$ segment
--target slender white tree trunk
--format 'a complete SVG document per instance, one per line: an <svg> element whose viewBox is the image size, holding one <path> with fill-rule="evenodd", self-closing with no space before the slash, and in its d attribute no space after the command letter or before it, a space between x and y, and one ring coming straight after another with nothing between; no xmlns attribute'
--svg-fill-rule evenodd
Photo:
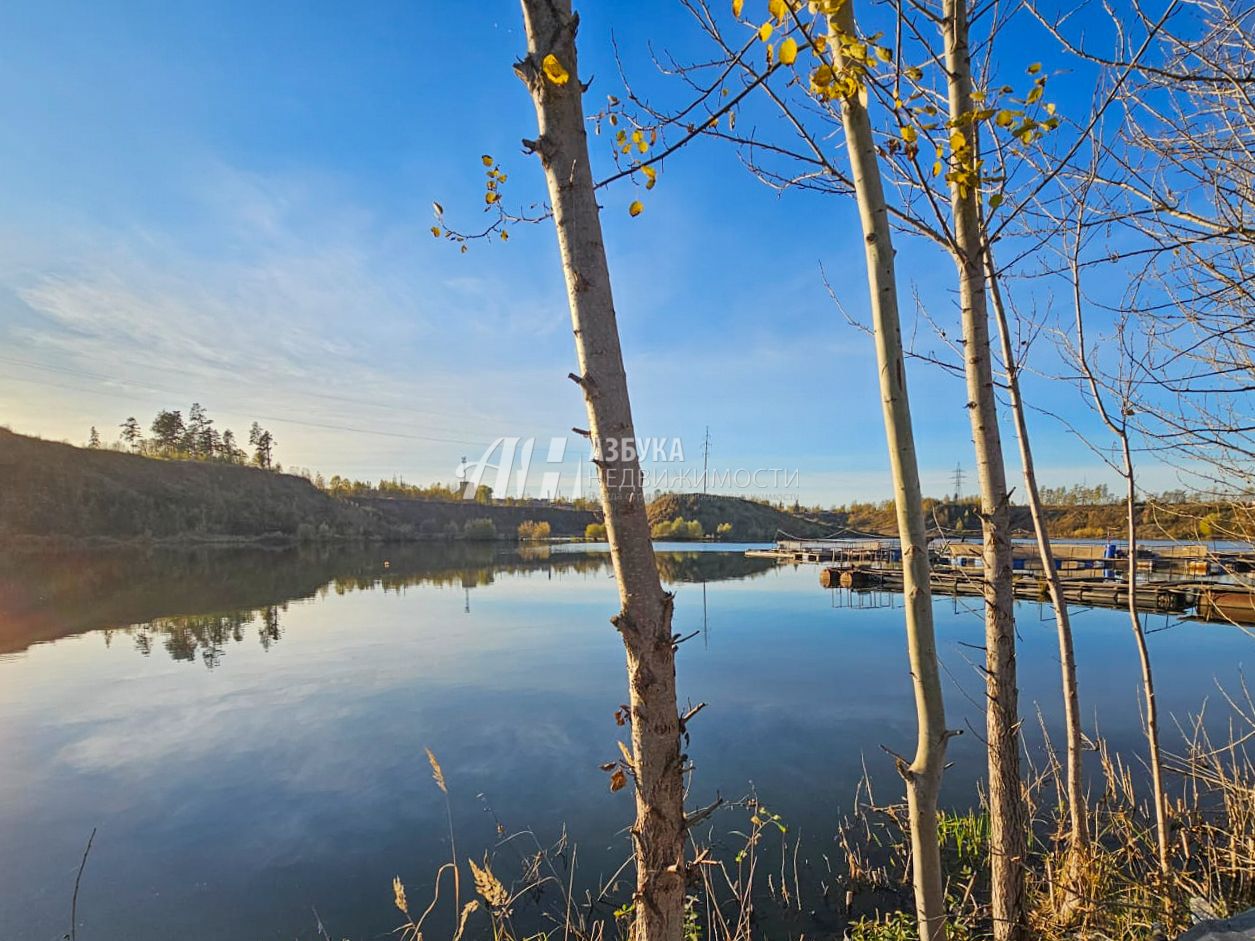
<svg viewBox="0 0 1255 941"><path fill-rule="evenodd" d="M1146 740L1151 759L1151 798L1155 806L1155 833L1161 874L1166 877L1170 871L1168 864L1168 800L1163 788L1163 759L1160 753L1160 710L1155 700L1155 677L1151 670L1151 652L1146 645L1146 631L1142 629L1142 618L1137 609L1137 490L1133 467L1133 455L1128 440L1128 429L1122 429L1119 439L1127 487L1124 493L1128 531L1128 618L1137 647L1137 659L1142 668L1142 692L1146 697Z"/></svg>
<svg viewBox="0 0 1255 941"><path fill-rule="evenodd" d="M986 639L987 735L989 786L992 915L995 941L1019 941L1025 937L1025 870L1028 821L1020 777L1018 701L1009 508L992 367L984 273L984 250L974 166L967 181L954 177L950 185L960 293L968 402L981 498ZM951 170L964 167L979 151L975 122L969 118L973 108L966 0L944 0L942 13L950 122L964 138L967 157L956 151Z"/></svg>
<svg viewBox="0 0 1255 941"><path fill-rule="evenodd" d="M1170 876L1167 797L1164 789L1157 706L1152 667L1135 593L1136 585L1138 542L1135 473L1126 417L1129 406L1127 394L1119 403L1121 416L1118 422L1108 409L1087 354L1078 257L1074 254L1070 262L1076 323L1077 358L1081 373L1089 387L1098 415L1120 442L1122 459L1122 471L1126 484L1126 526L1128 543L1127 574L1127 610L1139 657L1146 711L1146 730L1152 777L1152 800L1155 811L1158 861L1161 875L1166 878Z"/></svg>
<svg viewBox="0 0 1255 941"><path fill-rule="evenodd" d="M1127 609L1137 648L1142 676L1145 705L1148 746L1152 778L1152 797L1156 818L1157 852L1161 874L1166 877L1170 874L1166 793L1164 789L1157 705L1151 661L1135 593L1137 576L1138 530L1136 515L1136 498L1135 475L1127 429L1122 429L1120 436L1123 461L1126 479L1126 516L1128 547L1127 573L1128 589Z"/></svg>
<svg viewBox="0 0 1255 941"><path fill-rule="evenodd" d="M632 830L637 872L633 938L637 941L678 941L682 938L685 890L683 789L672 620L672 596L662 590L652 547L638 463L634 451L621 446L635 435L586 136L575 43L578 21L568 0L522 0L529 54L515 66L532 95L538 118L539 136L524 145L539 155L545 170L566 281L579 365L575 378L584 393L591 436L595 449L608 537L622 608L613 620L626 648L631 717L631 762L635 780L636 821ZM548 56L555 56L557 68L544 69Z"/></svg>
<svg viewBox="0 0 1255 941"><path fill-rule="evenodd" d="M1083 741L1073 639L1068 608L1055 562L1036 477L1025 408L1019 384L1019 368L1011 340L1009 325L992 260L992 253L986 252L990 295L997 325L1008 384L1009 401L1015 425L1024 477L1026 497L1034 527L1039 554L1055 615L1060 658L1066 741L1066 781L1070 828L1069 842L1073 857L1088 845L1087 811L1083 789L1082 770L1082 753Z"/></svg>
<svg viewBox="0 0 1255 941"><path fill-rule="evenodd" d="M944 885L938 837L937 806L947 737L934 631L927 538L902 347L893 244L879 163L867 108L857 95L844 100L842 110L849 159L865 241L866 263L884 422L889 452L899 534L902 543L907 642L917 716L917 746L913 762L899 766L906 783L911 831L913 876L917 916L921 941L945 941ZM855 30L853 0L847 0L828 18L829 32L835 36L852 36ZM838 64L843 65L839 42L834 43Z"/></svg>

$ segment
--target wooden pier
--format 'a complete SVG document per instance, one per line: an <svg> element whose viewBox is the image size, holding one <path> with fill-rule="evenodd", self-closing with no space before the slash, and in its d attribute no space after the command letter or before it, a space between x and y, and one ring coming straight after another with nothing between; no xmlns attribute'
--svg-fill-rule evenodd
<svg viewBox="0 0 1255 941"><path fill-rule="evenodd" d="M1136 583L1130 588L1127 579L1127 549L1115 542L1058 542L1052 548L1065 599L1071 605L1122 609L1128 607L1130 590L1140 611L1191 614L1205 620L1247 625L1255 623L1255 583L1237 577L1255 570L1255 547L1217 549L1195 543L1149 544L1138 548ZM750 550L748 554L795 564L821 564L820 585L832 589L902 591L902 549L898 540L884 537L813 540L780 539L772 549ZM983 595L983 551L980 542L935 540L929 545L931 589L935 595ZM1018 600L1049 600L1050 595L1036 544L1023 539L1012 546L1013 594Z"/></svg>
<svg viewBox="0 0 1255 941"><path fill-rule="evenodd" d="M1108 578L1092 577L1063 578L1061 585L1066 600L1070 605L1124 609L1128 604L1129 590L1126 582ZM1199 604L1200 589L1194 585L1147 582L1136 585L1134 592L1138 608L1144 611L1183 613ZM902 570L842 569L829 567L821 570L820 583L823 587L878 588L894 591L904 590ZM960 572L933 570L930 574L930 584L934 595L982 596L984 592L984 584L979 572ZM1016 575L1012 583L1014 597L1021 600L1044 601L1049 599L1048 582L1040 576Z"/></svg>

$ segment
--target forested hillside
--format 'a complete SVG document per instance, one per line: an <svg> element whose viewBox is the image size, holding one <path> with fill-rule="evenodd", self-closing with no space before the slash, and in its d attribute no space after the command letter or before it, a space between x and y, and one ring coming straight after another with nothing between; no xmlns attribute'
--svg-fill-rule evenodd
<svg viewBox="0 0 1255 941"><path fill-rule="evenodd" d="M318 488L306 478L245 465L199 460L170 460L46 441L0 430L0 536L209 541L219 540L370 539L451 538L465 534L467 526L491 519L496 536L512 537L524 520L549 522L553 536L579 536L601 516L594 511L541 504L510 505L458 500L415 499L372 492L340 497ZM805 538L848 534L897 535L893 503L855 503L831 510L803 509L788 512L767 504L731 496L704 494L665 494L648 504L649 523L696 522L703 535L738 541L771 541L780 533ZM1233 518L1250 511L1226 504L1149 502L1138 509L1146 538L1222 539L1250 531L1250 521ZM1124 504L1052 506L1046 509L1052 537L1102 538L1124 527ZM980 522L975 502L924 501L929 528L938 533L979 533ZM1032 527L1025 507L1011 507L1013 528L1027 535Z"/></svg>
<svg viewBox="0 0 1255 941"><path fill-rule="evenodd" d="M333 500L301 478L252 467L202 461L162 460L108 450L76 447L0 431L0 533L10 535L130 538L148 536L157 539L185 536L260 537L269 534L294 536L302 523L326 527L325 533L345 536L386 532L377 519L359 508Z"/></svg>
<svg viewBox="0 0 1255 941"><path fill-rule="evenodd" d="M375 498L341 499L324 492L302 477L237 464L198 460L167 460L103 449L77 447L20 435L0 428L0 536L177 540L254 540L269 537L279 540L394 539L459 536L469 524L488 519L496 535L512 537L523 519L548 520L555 535L578 535L597 517L591 512L548 507L493 506L467 501L448 502Z"/></svg>
<svg viewBox="0 0 1255 941"><path fill-rule="evenodd" d="M699 522L705 535L715 535L722 524L731 524L731 530L721 534L722 538L744 541L772 541L779 531L797 536L812 538L828 534L832 530L826 524L809 520L777 509L766 504L730 496L691 493L662 495L648 505L648 514L651 525L680 519Z"/></svg>

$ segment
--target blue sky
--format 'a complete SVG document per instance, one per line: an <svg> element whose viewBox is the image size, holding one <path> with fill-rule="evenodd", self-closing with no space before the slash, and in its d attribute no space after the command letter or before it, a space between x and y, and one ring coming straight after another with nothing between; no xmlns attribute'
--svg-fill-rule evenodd
<svg viewBox="0 0 1255 941"><path fill-rule="evenodd" d="M550 437L586 423L578 391L566 377L575 359L554 236L549 225L517 226L508 243L477 243L465 255L430 234L433 199L469 229L482 209L482 153L493 153L510 177L505 199L514 206L543 199L541 168L517 144L536 129L532 105L510 66L526 47L515 1L488 0L454 30L449 5L426 2L127 4L13 1L0 8L0 179L0 421L19 431L82 442L93 424L111 439L120 420L198 401L239 434L256 418L274 430L283 463L356 477L448 480L462 455L474 457L499 435ZM862 250L851 200L774 192L752 179L730 149L710 141L668 160L640 218L629 219L630 182L604 193L604 222L639 435L680 437L692 462L709 424L716 468L796 468L801 500L826 504L890 496L871 342L834 308L820 279L821 262L854 317L867 310ZM699 56L702 41L678 3L582 4L581 70L594 78L588 109L621 90L610 42L612 33L638 88L661 101L678 100L676 85L655 73L647 46ZM948 493L957 462L975 485L962 381L915 362L910 380L925 491ZM951 261L921 242L900 238L899 276L944 323L956 322ZM1049 418L1034 424L1044 483L1115 481L1087 449ZM1093 427L1082 401L1067 383L1029 379L1033 400ZM609 168L609 141L592 137L597 164ZM1174 486L1170 471L1152 472L1149 487ZM919 325L920 346L937 346Z"/></svg>

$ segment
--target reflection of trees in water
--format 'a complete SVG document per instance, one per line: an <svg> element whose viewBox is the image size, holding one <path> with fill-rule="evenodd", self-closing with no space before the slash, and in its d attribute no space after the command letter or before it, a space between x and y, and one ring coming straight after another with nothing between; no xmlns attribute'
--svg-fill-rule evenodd
<svg viewBox="0 0 1255 941"><path fill-rule="evenodd" d="M213 614L158 618L123 629L124 633L133 637L136 649L145 656L150 655L158 641L173 660L195 662L198 654L207 668L212 669L219 665L229 643L239 643L245 640L245 629L256 622L258 639L263 649L267 650L283 636L279 616L280 606L269 605L255 611L247 610Z"/></svg>
<svg viewBox="0 0 1255 941"><path fill-rule="evenodd" d="M431 586L465 591L469 606L471 590L510 576L606 575L611 567L609 553L575 547L456 544L368 544L306 547L301 549L65 550L34 553L0 553L0 653L24 650L34 643L91 631L122 628L145 655L160 647L175 659L217 665L229 646L255 630L266 649L281 637L279 614L291 600L368 590L402 592L412 587ZM696 583L758 576L774 567L772 560L747 558L739 553L666 551L658 554L659 572L668 583Z"/></svg>
<svg viewBox="0 0 1255 941"><path fill-rule="evenodd" d="M727 552L675 552L656 552L657 565L661 576L667 582L688 582L692 583L752 578L759 576L776 567L775 559L748 557L741 553Z"/></svg>
<svg viewBox="0 0 1255 941"><path fill-rule="evenodd" d="M427 585L442 587L476 588L492 585L499 575L515 575L535 572L560 573L594 573L610 567L609 557L569 553L534 555L524 551L493 556L491 550L481 564L473 564L474 560L460 560L462 564L447 565L438 569L406 569L403 561L388 560L388 569L337 576L319 592L333 591L340 595L356 590L377 589L400 592L406 588Z"/></svg>

